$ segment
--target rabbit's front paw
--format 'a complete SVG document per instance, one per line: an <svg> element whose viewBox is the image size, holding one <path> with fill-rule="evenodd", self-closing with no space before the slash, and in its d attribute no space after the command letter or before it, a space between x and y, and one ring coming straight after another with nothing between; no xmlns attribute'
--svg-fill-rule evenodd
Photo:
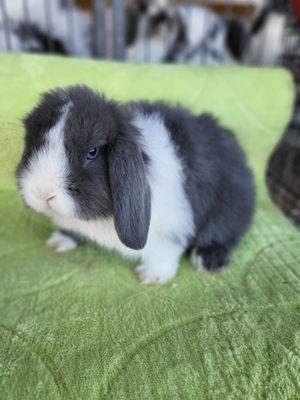
<svg viewBox="0 0 300 400"><path fill-rule="evenodd" d="M46 242L47 247L51 248L52 249L56 252L67 252L72 250L76 248L77 247L77 243L74 239L67 235L59 231L55 231Z"/></svg>
<svg viewBox="0 0 300 400"><path fill-rule="evenodd" d="M166 267L160 265L156 267L145 265L147 264L140 264L135 270L135 271L139 276L140 279L143 284L150 285L159 285L163 284L176 275L176 272L177 268L173 268L170 266Z"/></svg>

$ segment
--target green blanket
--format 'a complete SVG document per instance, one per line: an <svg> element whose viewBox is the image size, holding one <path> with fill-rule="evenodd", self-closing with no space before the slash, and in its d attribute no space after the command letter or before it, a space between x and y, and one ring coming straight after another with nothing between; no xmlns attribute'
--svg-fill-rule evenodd
<svg viewBox="0 0 300 400"><path fill-rule="evenodd" d="M165 66L145 66L22 55L0 55L0 300L0 399L127 399L181 399L300 399L299 327L300 235L269 200L264 182L264 173L267 160L290 118L293 100L293 87L291 78L285 71L272 69L229 68L224 69ZM92 245L64 254L53 253L43 244L54 228L47 219L24 207L16 188L14 170L21 154L23 131L21 120L36 102L40 92L53 87L83 82L104 92L109 96L121 100L146 98L150 100L162 98L174 103L178 101L197 113L204 111L212 112L227 126L235 131L246 151L256 177L257 193L257 207L255 221L249 233L234 254L232 268L223 274L215 276L196 273L189 262L183 258L177 278L160 287L147 287L140 284L133 272L134 264L118 255Z"/></svg>

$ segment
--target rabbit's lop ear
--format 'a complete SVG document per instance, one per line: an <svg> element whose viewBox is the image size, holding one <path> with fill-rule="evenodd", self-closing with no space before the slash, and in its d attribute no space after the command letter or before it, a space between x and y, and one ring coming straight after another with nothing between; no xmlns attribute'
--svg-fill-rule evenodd
<svg viewBox="0 0 300 400"><path fill-rule="evenodd" d="M147 180L145 166L141 152L134 140L122 136L116 140L114 144L110 146L108 157L109 169L109 177L111 189L113 205L114 222L117 233L122 243L130 248L138 250L145 246L147 239L150 221L151 207L150 189Z"/></svg>

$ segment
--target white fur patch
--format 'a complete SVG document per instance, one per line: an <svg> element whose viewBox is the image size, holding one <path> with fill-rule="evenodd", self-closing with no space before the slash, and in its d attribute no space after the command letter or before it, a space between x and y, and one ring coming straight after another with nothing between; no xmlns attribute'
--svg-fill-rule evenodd
<svg viewBox="0 0 300 400"><path fill-rule="evenodd" d="M55 231L46 242L46 245L50 248L54 249L57 252L67 252L72 250L76 248L77 244L75 240L73 240L70 236L66 235L59 231Z"/></svg>
<svg viewBox="0 0 300 400"><path fill-rule="evenodd" d="M87 220L81 220L75 217L65 217L61 215L53 215L53 220L55 224L64 229L79 233L90 240L95 242L102 246L112 250L115 250L121 253L125 256L130 258L139 257L139 251L133 250L125 246L120 240L118 236L114 227L114 222L112 218L105 219Z"/></svg>
<svg viewBox="0 0 300 400"><path fill-rule="evenodd" d="M69 168L67 157L65 153L64 140L64 128L68 112L69 105L64 108L61 119L52 127L46 135L45 145L32 156L28 166L23 171L20 177L20 189L25 201L27 205L39 212L44 213L49 216L56 214L60 214L66 216L70 216L74 215L75 205L72 199L67 192L65 188L66 178L68 174ZM56 197L50 202L46 201L47 197L54 195Z"/></svg>
<svg viewBox="0 0 300 400"><path fill-rule="evenodd" d="M187 238L194 233L194 228L192 210L184 189L184 179L183 166L176 153L175 144L171 139L169 131L167 130L161 117L157 112L149 116L145 116L141 114L137 115L133 122L136 127L140 130L142 137L142 147L151 160L148 167L148 178L151 191L151 220L148 241L155 238L169 238L179 242L185 246L187 242Z"/></svg>
<svg viewBox="0 0 300 400"><path fill-rule="evenodd" d="M179 265L179 258L185 248L181 244L164 237L157 237L157 240L150 239L146 245L142 257L142 264L136 268L136 272L139 274L140 280L145 284L158 285L164 283L175 276Z"/></svg>
<svg viewBox="0 0 300 400"><path fill-rule="evenodd" d="M166 265L162 266L161 264L156 265L156 268L149 266L146 264L141 264L134 270L139 276L142 283L148 285L158 285L163 284L176 275L177 268L171 265Z"/></svg>

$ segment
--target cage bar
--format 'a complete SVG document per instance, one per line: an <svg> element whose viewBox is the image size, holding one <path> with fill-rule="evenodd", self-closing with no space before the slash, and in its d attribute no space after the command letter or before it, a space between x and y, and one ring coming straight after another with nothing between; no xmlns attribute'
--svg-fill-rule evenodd
<svg viewBox="0 0 300 400"><path fill-rule="evenodd" d="M75 41L75 31L74 16L73 11L74 13L74 0L65 0L65 3L67 11L67 29L70 42L70 46L72 50L74 49Z"/></svg>
<svg viewBox="0 0 300 400"><path fill-rule="evenodd" d="M125 60L125 41L126 23L126 19L125 21L126 16L125 1L123 0L113 0L112 4L113 10L113 58L120 60Z"/></svg>
<svg viewBox="0 0 300 400"><path fill-rule="evenodd" d="M30 25L30 14L28 4L28 0L22 0L23 13L25 24Z"/></svg>
<svg viewBox="0 0 300 400"><path fill-rule="evenodd" d="M11 51L12 49L11 37L10 36L9 22L7 13L6 2L5 0L0 0L0 10L2 18L4 31L4 38L6 49L6 50Z"/></svg>
<svg viewBox="0 0 300 400"><path fill-rule="evenodd" d="M52 15L51 2L48 0L44 0L44 5L45 17L46 27L48 35L47 37L48 51L51 53L53 49L54 45L52 37L53 24L52 23Z"/></svg>
<svg viewBox="0 0 300 400"><path fill-rule="evenodd" d="M92 34L92 39L93 55L98 58L105 58L107 55L106 27L105 1L106 0L93 0L92 6L93 8Z"/></svg>

